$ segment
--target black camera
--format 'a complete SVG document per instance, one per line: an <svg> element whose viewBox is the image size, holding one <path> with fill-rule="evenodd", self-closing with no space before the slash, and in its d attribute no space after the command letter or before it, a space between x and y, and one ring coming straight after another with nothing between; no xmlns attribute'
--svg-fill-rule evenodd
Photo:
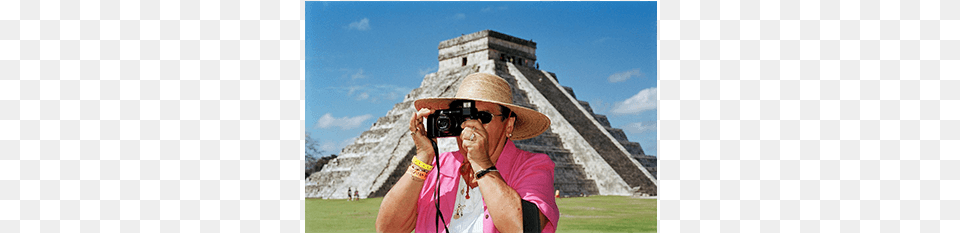
<svg viewBox="0 0 960 233"><path fill-rule="evenodd" d="M427 117L426 123L427 137L431 138L446 137L459 136L463 129L461 125L467 119L480 119L479 112L475 106L475 101L462 101L459 106L453 106L449 109L437 110L432 114Z"/></svg>

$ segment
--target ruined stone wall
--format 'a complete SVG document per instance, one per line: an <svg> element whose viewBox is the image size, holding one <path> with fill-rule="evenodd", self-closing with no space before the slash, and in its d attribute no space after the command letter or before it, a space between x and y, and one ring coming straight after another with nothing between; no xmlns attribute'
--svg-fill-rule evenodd
<svg viewBox="0 0 960 233"><path fill-rule="evenodd" d="M456 58L462 56L466 54L474 53L479 51L488 49L489 42L488 38L478 38L471 41L466 41L460 44L458 44L448 47L440 49L438 55L438 60L442 62L448 59Z"/></svg>
<svg viewBox="0 0 960 233"><path fill-rule="evenodd" d="M505 40L497 38L490 38L489 41L490 47L507 54L520 57L531 60L536 60L536 48L532 47L525 46L518 44Z"/></svg>
<svg viewBox="0 0 960 233"><path fill-rule="evenodd" d="M441 49L449 47L469 41L475 40L479 38L495 38L506 41L516 44L528 47L534 48L538 47L536 43L530 40L522 39L501 33L494 31L488 30L481 31L446 40L439 43L438 49Z"/></svg>
<svg viewBox="0 0 960 233"><path fill-rule="evenodd" d="M449 69L460 68L460 67L477 65L477 64L491 59L490 52L489 50L480 50L472 53L466 54L462 54L459 56L444 60L441 60L439 64L439 69ZM462 60L465 56L467 59L467 64L463 66Z"/></svg>

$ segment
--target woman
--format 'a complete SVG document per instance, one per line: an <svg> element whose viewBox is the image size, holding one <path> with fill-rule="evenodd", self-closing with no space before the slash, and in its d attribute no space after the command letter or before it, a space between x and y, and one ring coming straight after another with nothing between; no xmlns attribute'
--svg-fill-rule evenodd
<svg viewBox="0 0 960 233"><path fill-rule="evenodd" d="M512 141L532 138L544 132L550 126L550 120L544 115L529 108L513 105L511 88L507 82L498 76L482 73L474 73L463 79L455 98L428 98L417 100L414 105L419 111L412 116L409 127L417 149L408 171L391 189L383 199L377 218L376 226L378 232L435 232L447 229L451 232L510 232L533 231L555 232L559 215L553 194L554 164L547 155L531 153L517 149ZM439 157L435 156L433 141L426 136L423 119L437 110L459 105L464 101L474 101L479 112L488 116L465 120L462 125L463 130L457 140L459 151L442 153ZM438 177L440 185L438 207L436 195ZM438 208L443 221L436 221Z"/></svg>

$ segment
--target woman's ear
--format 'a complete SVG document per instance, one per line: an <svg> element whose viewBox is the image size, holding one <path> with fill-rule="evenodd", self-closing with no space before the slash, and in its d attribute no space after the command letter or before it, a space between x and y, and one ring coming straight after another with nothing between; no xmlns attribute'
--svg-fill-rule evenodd
<svg viewBox="0 0 960 233"><path fill-rule="evenodd" d="M512 133L514 129L514 125L516 120L516 116L512 116L508 118L505 125L504 131L508 137L509 139L512 135Z"/></svg>

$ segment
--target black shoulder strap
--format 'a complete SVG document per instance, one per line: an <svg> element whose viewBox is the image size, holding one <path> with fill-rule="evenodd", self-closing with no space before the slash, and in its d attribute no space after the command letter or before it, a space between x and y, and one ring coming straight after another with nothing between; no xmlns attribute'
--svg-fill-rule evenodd
<svg viewBox="0 0 960 233"><path fill-rule="evenodd" d="M521 199L523 219L523 232L534 232L538 233L541 232L540 212L537 206L533 203L529 201Z"/></svg>

